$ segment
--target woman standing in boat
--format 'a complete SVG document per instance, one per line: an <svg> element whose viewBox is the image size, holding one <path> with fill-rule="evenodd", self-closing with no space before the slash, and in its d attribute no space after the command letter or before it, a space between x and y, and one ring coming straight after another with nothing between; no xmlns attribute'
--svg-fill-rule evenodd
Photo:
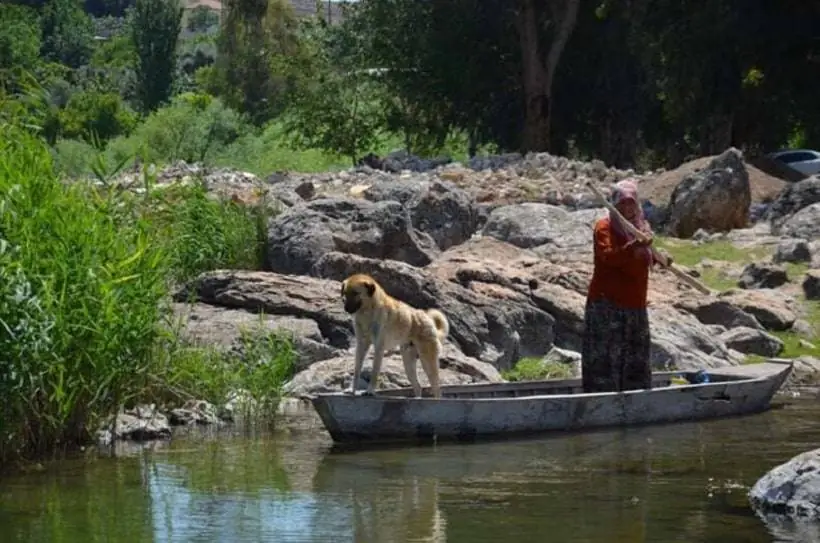
<svg viewBox="0 0 820 543"><path fill-rule="evenodd" d="M650 331L647 307L648 279L650 268L656 263L666 266L672 261L650 249L652 238L645 242L638 241L624 228L617 215L611 213L597 221L594 227L594 270L587 297L585 312L585 328L582 349L583 392L607 392L651 388ZM639 202L636 182L624 179L616 185L613 196L613 204L628 221L641 231L652 235L651 229L645 218Z"/></svg>

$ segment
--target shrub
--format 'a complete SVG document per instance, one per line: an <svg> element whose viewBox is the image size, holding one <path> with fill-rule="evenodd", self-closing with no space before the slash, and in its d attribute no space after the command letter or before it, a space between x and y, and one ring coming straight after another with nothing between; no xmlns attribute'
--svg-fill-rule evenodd
<svg viewBox="0 0 820 543"><path fill-rule="evenodd" d="M119 208L113 195L103 196L86 184L61 184L54 174L50 154L45 144L26 131L9 124L0 126L0 243L4 248L0 273L4 279L0 317L7 344L1 351L0 395L4 398L0 420L0 459L19 454L36 454L59 444L71 445L84 441L99 416L112 411L144 390L153 371L152 350L158 337L163 298L166 293L165 255L160 245L152 243L144 221L127 222L118 220Z"/></svg>
<svg viewBox="0 0 820 543"><path fill-rule="evenodd" d="M175 282L212 267L251 266L260 259L260 244L247 243L249 239L263 240L264 211L209 199L201 185L138 192L113 190L87 182L62 183L55 172L49 148L43 141L13 122L0 124L0 398L0 464L19 457L38 457L60 446L71 447L86 443L101 421L119 408L143 401L196 396L223 402L231 389L245 389L255 399L275 405L281 385L293 369L294 353L287 339L274 336L248 344L243 357L185 345L166 319L171 315L169 289ZM97 176L104 179L107 173L95 162Z"/></svg>
<svg viewBox="0 0 820 543"><path fill-rule="evenodd" d="M214 149L231 143L250 130L242 116L224 105L220 99L201 94L185 93L175 97L170 105L159 109L147 117L132 133L129 137L112 140L108 146L110 160L117 163L131 156L139 156L146 162L164 163L174 160L183 160L189 162L205 162Z"/></svg>

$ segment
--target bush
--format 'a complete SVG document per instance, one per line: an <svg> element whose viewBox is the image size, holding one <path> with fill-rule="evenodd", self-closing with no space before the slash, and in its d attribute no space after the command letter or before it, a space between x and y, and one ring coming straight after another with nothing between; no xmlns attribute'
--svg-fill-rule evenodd
<svg viewBox="0 0 820 543"><path fill-rule="evenodd" d="M98 415L109 413L150 386L149 376L155 373L151 354L160 332L161 303L166 293L165 255L160 245L151 243L144 221L120 221L118 206L113 196L103 196L83 184L64 185L55 178L47 146L28 133L11 125L0 126L0 229L4 251L2 260L3 298L0 315L6 344L1 351L3 373L0 377L0 394L3 398L0 419L0 460L16 454L39 453L57 444L73 445L85 440Z"/></svg>
<svg viewBox="0 0 820 543"><path fill-rule="evenodd" d="M247 348L243 359L206 348L186 346L167 319L171 315L169 290L173 283L211 267L252 266L262 244L247 243L261 232L265 216L259 211L209 199L201 186L148 191L143 194L102 188L87 182L62 183L54 171L49 146L16 123L0 124L0 396L0 464L19 457L38 457L60 446L71 447L86 443L101 421L119 408L157 399L198 397L223 402L232 389L245 389L255 398L275 402L282 384L293 369L294 353L286 338L269 337L262 347ZM105 176L96 164L98 176Z"/></svg>
<svg viewBox="0 0 820 543"><path fill-rule="evenodd" d="M108 149L111 161L118 163L131 156L139 156L143 161L161 163L179 160L190 162L204 162L215 148L229 144L249 131L249 127L242 116L224 105L220 99L206 95L190 93L175 96L170 105L159 109L151 114L126 138L118 138L110 142Z"/></svg>
<svg viewBox="0 0 820 543"><path fill-rule="evenodd" d="M186 281L205 271L215 269L259 269L262 264L267 222L270 212L263 200L259 205L247 206L229 200L223 201L210 198L204 185L197 183L193 185L180 185L152 191L143 215L151 219L157 239L164 239L171 279L178 281Z"/></svg>

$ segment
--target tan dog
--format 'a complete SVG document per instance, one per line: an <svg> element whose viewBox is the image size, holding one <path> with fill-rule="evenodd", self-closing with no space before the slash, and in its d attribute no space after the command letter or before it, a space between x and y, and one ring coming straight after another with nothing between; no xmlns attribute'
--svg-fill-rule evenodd
<svg viewBox="0 0 820 543"><path fill-rule="evenodd" d="M346 312L353 315L356 340L353 381L348 393L355 394L364 359L370 347L374 347L371 378L365 394L373 395L383 360L384 352L399 347L406 372L416 397L421 397L422 390L417 378L416 361L420 358L434 397L440 398L439 369L439 359L443 341L449 333L449 322L443 313L436 309L418 309L392 297L385 292L375 279L365 274L354 274L343 281L341 290Z"/></svg>

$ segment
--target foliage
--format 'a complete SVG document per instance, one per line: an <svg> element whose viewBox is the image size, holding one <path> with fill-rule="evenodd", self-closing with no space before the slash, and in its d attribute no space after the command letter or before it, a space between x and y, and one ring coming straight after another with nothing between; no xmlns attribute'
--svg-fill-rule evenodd
<svg viewBox="0 0 820 543"><path fill-rule="evenodd" d="M72 95L65 108L61 112L62 138L81 139L85 141L98 141L103 143L117 136L130 133L137 123L138 119L136 114L124 105L118 94L110 93L88 92L81 92Z"/></svg>
<svg viewBox="0 0 820 543"><path fill-rule="evenodd" d="M41 18L43 39L41 49L41 54L46 60L60 63L73 68L78 68L88 62L92 52L93 24L90 18L83 10L81 4L78 0L50 0L44 7Z"/></svg>
<svg viewBox="0 0 820 543"><path fill-rule="evenodd" d="M301 80L297 90L293 95L282 125L296 148L316 148L350 158L353 163L374 145L384 124L383 107L384 87L376 76L357 68L361 63L361 51L354 44L333 55L334 39L347 37L330 34L323 25L306 25L303 44L305 56L292 63L292 71L300 74Z"/></svg>
<svg viewBox="0 0 820 543"><path fill-rule="evenodd" d="M178 0L137 0L134 9L133 21L131 25L132 38L137 57L136 69L137 95L143 112L147 113L153 111L170 98L176 70L177 44L180 32L183 10Z"/></svg>
<svg viewBox="0 0 820 543"><path fill-rule="evenodd" d="M16 453L40 451L57 443L74 444L81 442L99 414L109 412L145 389L152 364L150 355L159 332L156 325L161 316L161 300L165 293L164 250L150 242L144 221L120 222L116 200L81 184L64 185L54 176L47 147L24 130L8 124L0 127L0 191L2 195L0 223L5 248L2 274L11 281L4 285L4 303L0 317L10 343L2 351L4 373L0 381L3 398L0 458Z"/></svg>
<svg viewBox="0 0 820 543"><path fill-rule="evenodd" d="M175 96L171 103L153 112L127 137L117 138L108 145L107 152L111 163L117 163L135 155L145 162L165 163L175 160L184 160L190 162L200 162L206 160L215 147L228 145L250 130L242 116L229 108L225 107L220 99L201 94L187 93Z"/></svg>
<svg viewBox="0 0 820 543"><path fill-rule="evenodd" d="M3 101L0 110L9 122L0 123L0 329L0 392L5 400L0 408L0 463L12 458L38 456L60 446L69 447L85 444L100 421L120 407L161 397L187 397L200 393L195 387L213 380L217 367L200 366L201 373L192 373L190 350L182 346L178 330L165 325L169 315L169 290L175 282L208 268L253 267L262 252L249 239L263 240L258 229L265 223L267 208L243 210L231 202L213 202L196 186L178 192L150 190L142 194L106 188L113 172L98 161L94 166L98 183L78 181L64 184L56 175L48 146L36 134L36 113L17 107L15 102ZM259 399L276 401L277 391L292 367L293 351L286 339L268 338L267 347L251 351L259 362L244 369L238 368L236 358L221 357L224 384L244 387ZM197 356L215 360L217 355L201 349Z"/></svg>
<svg viewBox="0 0 820 543"><path fill-rule="evenodd" d="M286 0L226 0L223 4L221 28L217 42L218 51L213 82L215 89L231 108L248 113L250 120L259 127L283 111L284 97L288 94L290 74L283 69L283 59L299 55L299 44L296 33L296 23L293 9Z"/></svg>
<svg viewBox="0 0 820 543"><path fill-rule="evenodd" d="M171 279L182 282L191 279L203 271L220 268L259 269L263 266L262 258L265 241L267 220L273 213L264 200L251 207L232 201L218 201L209 197L206 186L201 180L193 184L154 190L144 203L145 209L141 216L150 220L159 239L167 239L168 263L171 269Z"/></svg>
<svg viewBox="0 0 820 543"><path fill-rule="evenodd" d="M572 369L571 365L557 361L545 361L540 358L534 357L525 357L516 362L513 368L504 372L502 377L509 381L526 381L556 379L568 379L572 377Z"/></svg>

